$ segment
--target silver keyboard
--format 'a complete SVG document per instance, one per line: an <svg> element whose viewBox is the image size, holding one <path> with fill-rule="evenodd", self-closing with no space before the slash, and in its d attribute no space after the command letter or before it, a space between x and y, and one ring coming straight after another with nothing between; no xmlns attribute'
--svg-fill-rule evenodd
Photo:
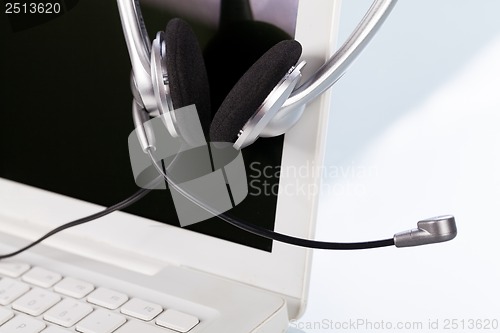
<svg viewBox="0 0 500 333"><path fill-rule="evenodd" d="M145 300L129 296L122 292L96 286L92 283L68 276L39 267L33 267L28 264L19 262L0 262L0 333L65 333L69 332L92 333L166 333L176 332L187 333L200 323L199 319L193 315L182 312Z"/></svg>

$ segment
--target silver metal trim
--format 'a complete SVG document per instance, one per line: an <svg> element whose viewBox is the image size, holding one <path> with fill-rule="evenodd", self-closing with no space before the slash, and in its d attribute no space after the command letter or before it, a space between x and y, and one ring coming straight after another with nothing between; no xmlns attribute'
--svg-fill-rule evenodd
<svg viewBox="0 0 500 333"><path fill-rule="evenodd" d="M169 87L168 76L168 72L166 64L166 50L167 46L164 38L165 32L161 31L157 33L152 45L151 58L151 76L156 103L159 112L170 134L174 137L178 137L178 131L175 125L176 123L174 109Z"/></svg>
<svg viewBox="0 0 500 333"><path fill-rule="evenodd" d="M240 132L240 134L233 146L236 149L240 149L249 145L255 141L269 122L271 121L278 111L283 103L293 90L298 83L301 77L300 70L307 64L303 61L296 66L292 67L289 71L267 97L260 107L246 123Z"/></svg>
<svg viewBox="0 0 500 333"><path fill-rule="evenodd" d="M417 228L410 230L398 233L394 235L394 242L396 247L406 247L423 245L427 244L443 242L451 240L455 238L457 234L457 228L454 217L450 215L443 215L419 221L417 224Z"/></svg>
<svg viewBox="0 0 500 333"><path fill-rule="evenodd" d="M282 112L278 111L274 117L270 121L262 131L259 137L273 137L281 135L285 133L295 125L299 121L303 114L306 107L305 104L290 112Z"/></svg>
<svg viewBox="0 0 500 333"><path fill-rule="evenodd" d="M134 125L136 129L137 138L143 151L146 153L149 151L156 151L156 142L155 137L153 131L147 122L150 120L149 114L137 104L137 103L134 99L132 106L132 113Z"/></svg>
<svg viewBox="0 0 500 333"><path fill-rule="evenodd" d="M361 21L345 42L317 72L295 90L283 105L278 114L287 113L300 108L307 104L317 97L330 87L342 77L350 66L371 40L395 6L397 0L375 0Z"/></svg>
<svg viewBox="0 0 500 333"><path fill-rule="evenodd" d="M142 103L142 105L148 112L156 108L156 101L154 95L150 72L150 49L151 45L139 5L139 0L117 0L118 7L125 39L129 53L137 89L141 98L138 102Z"/></svg>

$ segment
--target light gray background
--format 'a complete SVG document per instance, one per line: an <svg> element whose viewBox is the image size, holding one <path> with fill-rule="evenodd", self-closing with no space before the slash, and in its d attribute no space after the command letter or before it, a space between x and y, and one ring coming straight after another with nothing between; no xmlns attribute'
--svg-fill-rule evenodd
<svg viewBox="0 0 500 333"><path fill-rule="evenodd" d="M453 242L409 249L392 248L351 252L315 251L308 309L295 326L312 324L323 321L344 322L361 319L376 323L421 322L424 329L410 329L403 332L481 332L481 329L444 329L445 320L456 320L496 319L500 321L500 243L498 239L500 231L500 130L500 1L492 0L425 0L415 1L401 0L378 35L344 78L334 87L333 106L330 119L326 163L330 171L325 177L316 238L324 240L355 241L386 238L396 232L415 227L419 219L442 214L455 214L460 234ZM340 42L346 37L372 2L365 0L343 0L340 28ZM305 332L351 332L355 329L334 330L328 324L316 329L304 329ZM439 330L428 329L429 320L439 320ZM398 330L372 329L367 332L386 332Z"/></svg>

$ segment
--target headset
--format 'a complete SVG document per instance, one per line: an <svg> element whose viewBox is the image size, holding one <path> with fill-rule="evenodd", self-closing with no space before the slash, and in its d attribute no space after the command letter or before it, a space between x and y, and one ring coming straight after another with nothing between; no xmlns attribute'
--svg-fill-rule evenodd
<svg viewBox="0 0 500 333"><path fill-rule="evenodd" d="M203 56L196 37L187 23L180 19L174 19L168 22L165 31L158 32L150 44L138 0L117 0L124 33L132 65L131 86L134 97L133 118L141 147L149 156L156 169L172 188L200 207L227 222L245 230L268 238L299 246L328 249L359 249L394 245L402 247L441 242L452 239L458 234L454 217L449 214L419 221L417 229L396 234L392 239L371 242L353 243L335 243L311 241L277 233L219 212L173 181L171 176L155 159L155 138L143 124L152 117L160 115L171 136L178 137L183 127L189 126L176 117L174 110L195 104L202 127L212 142L230 142L235 149L241 149L251 144L260 137L270 137L282 135L300 119L306 105L334 84L343 74L375 34L396 4L396 0L375 0L365 16L348 39L321 68L304 83L297 87L305 61L299 62L301 55L301 44L270 24L253 21L249 1L222 0L219 32L209 44ZM234 69L223 71L224 64L234 58L242 63L243 73L236 73L237 77L223 93L228 95L216 96L220 101L211 121L210 85L208 77L210 72L223 80L232 81L223 74L228 72L234 77ZM231 45L233 49L244 49L235 55L220 51L212 56L213 49L221 48L224 43ZM261 45L256 45L255 39L259 40L263 36L273 36L264 40ZM259 57L247 55L256 52ZM219 95L220 84L215 89Z"/></svg>
<svg viewBox="0 0 500 333"><path fill-rule="evenodd" d="M122 26L132 65L131 86L135 101L139 106L135 112L146 114L135 119L164 115L171 135L176 136L179 125L171 114L172 110L195 104L203 127L208 133L212 142L233 142L236 149L244 148L260 137L271 137L283 134L299 120L306 105L334 84L345 72L377 32L395 5L396 0L375 0L357 28L323 66L305 82L296 88L301 76L300 71L306 62L298 62L302 51L300 43L272 25L243 18L235 13L247 12L248 1L222 1L220 30L205 52L206 64L196 37L188 24L180 19L174 19L168 22L165 31L158 32L154 41L150 42L138 0L117 0ZM221 85L232 85L224 90L224 97L216 96L220 103L210 103L210 90L219 92ZM231 49L244 49L239 53L211 51L222 47L223 43L238 44ZM236 58L240 67L229 71L223 70L223 66ZM208 73L219 78L218 84L209 85ZM210 106L219 107L210 123ZM237 77L237 82L225 82L228 76ZM257 43L263 36L268 36L261 45ZM136 128L141 127L141 123L135 122ZM231 19L234 15L239 19Z"/></svg>
<svg viewBox="0 0 500 333"><path fill-rule="evenodd" d="M218 211L175 182L171 174L157 160L154 155L156 144L154 137L144 124L152 118L161 117L163 123L172 137L181 137L186 124L176 115L175 110L195 104L204 134L213 142L230 143L237 151L248 146L261 137L271 137L284 134L299 120L307 104L323 93L342 77L345 72L376 33L395 5L397 0L375 0L357 27L340 48L308 79L300 85L301 71L306 62L300 60L302 48L300 44L278 28L266 23L253 21L249 1L222 0L219 32L208 47L204 58L195 34L186 22L177 18L168 22L165 31L158 32L154 40L150 42L138 0L117 0L123 30L132 66L130 81L133 97L132 110L133 120L140 146L149 157L153 166L160 175L151 182L152 187L164 180L171 187L193 203L223 220L239 228L266 238L302 247L325 249L346 250L374 248L387 246L406 247L449 241L457 236L456 220L451 214L421 220L417 224L417 228L395 234L392 238L376 241L353 243L324 242L298 238L278 233ZM54 234L70 227L85 223L131 205L151 191L143 188L127 199L96 214L65 224L18 251L0 257L2 259L21 253ZM228 42L244 44L245 56L238 69L234 71L219 70L228 60L213 50ZM257 35L266 37L263 42L255 43L259 38L250 38ZM209 74L215 72L219 83L214 84L214 74L209 81ZM227 57L241 59L236 55L228 53ZM211 111L215 106L219 109L212 115ZM215 94L210 94L210 89L215 90Z"/></svg>

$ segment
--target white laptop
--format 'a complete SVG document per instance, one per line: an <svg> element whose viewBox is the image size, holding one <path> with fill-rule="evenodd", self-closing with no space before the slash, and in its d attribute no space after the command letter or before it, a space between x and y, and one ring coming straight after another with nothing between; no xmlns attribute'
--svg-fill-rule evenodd
<svg viewBox="0 0 500 333"><path fill-rule="evenodd" d="M62 232L21 255L0 262L0 332L37 332L52 333L75 332L157 333L166 332L286 332L289 321L300 316L306 305L312 251L249 235L219 222L206 221L184 229L167 222L176 213L168 203L169 191L156 191L124 212L117 212L87 224ZM127 136L132 130L128 77L130 66L115 1L82 1L65 14L43 24L27 28L4 24L7 87L4 91L1 121L4 128L0 145L0 253L6 253L17 249L63 223L92 214L131 195L136 190L127 154ZM247 168L247 177L256 181L249 188L249 197L259 192L253 205L236 212L237 216L283 233L313 239L320 178L311 168L322 165L330 100L327 93L308 106L301 121L281 139L259 139L252 150L262 149L267 156ZM287 15L295 15L295 37L303 46L303 59L307 61L303 74L306 79L332 52L335 42L339 2L330 0L288 1ZM168 20L163 9L143 5L149 32L162 29ZM259 155L254 152L244 156L246 163L256 162L247 159ZM283 172L279 170L293 170L302 172Z"/></svg>

